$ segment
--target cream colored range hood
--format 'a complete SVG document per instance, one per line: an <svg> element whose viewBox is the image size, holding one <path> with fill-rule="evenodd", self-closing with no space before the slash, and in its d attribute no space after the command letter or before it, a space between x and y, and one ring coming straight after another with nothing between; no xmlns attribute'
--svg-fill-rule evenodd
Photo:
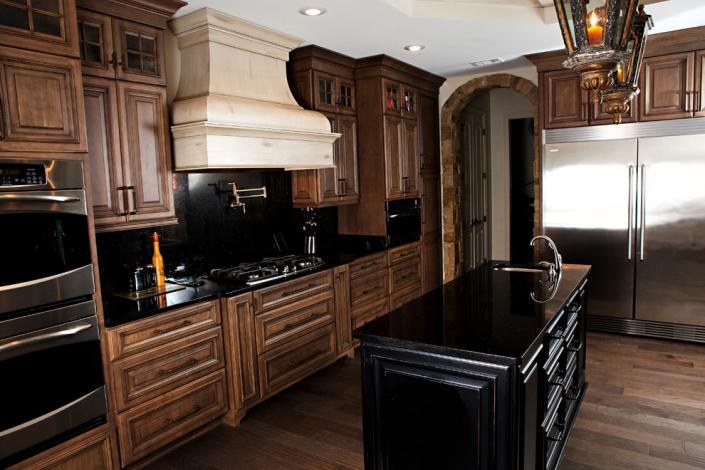
<svg viewBox="0 0 705 470"><path fill-rule="evenodd" d="M328 119L320 113L303 109L297 104L288 87L286 69L289 52L300 44L300 40L208 8L204 8L172 20L169 25L177 38L181 56L181 72L179 85L172 112L175 170L191 170L257 168L311 169L333 166L333 143L341 134L332 133Z"/></svg>

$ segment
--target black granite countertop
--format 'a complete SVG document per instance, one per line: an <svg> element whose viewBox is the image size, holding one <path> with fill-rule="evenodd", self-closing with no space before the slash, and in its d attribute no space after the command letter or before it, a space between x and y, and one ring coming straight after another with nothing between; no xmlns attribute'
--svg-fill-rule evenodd
<svg viewBox="0 0 705 470"><path fill-rule="evenodd" d="M548 299L551 293L546 291L545 283L540 282L547 275L500 271L490 268L501 262L490 262L354 331L353 336L364 341L381 342L411 349L426 350L447 355L464 356L468 353L485 354L519 360L524 357L556 315L564 306L573 292L580 286L590 270L590 266L578 265L565 265L553 299L543 304L531 299L532 291L538 299Z"/></svg>
<svg viewBox="0 0 705 470"><path fill-rule="evenodd" d="M243 283L235 282L226 283L222 282L215 283L205 279L203 285L196 287L185 287L179 290L140 300L131 300L103 291L103 310L106 327L111 327L162 313L166 311L199 302L217 298L234 296L291 280L292 276L253 286L249 286ZM324 259L325 264L314 270L308 271L303 275L310 274L349 263L357 259L392 248L383 244L381 240L370 237L346 237L333 249L319 255Z"/></svg>

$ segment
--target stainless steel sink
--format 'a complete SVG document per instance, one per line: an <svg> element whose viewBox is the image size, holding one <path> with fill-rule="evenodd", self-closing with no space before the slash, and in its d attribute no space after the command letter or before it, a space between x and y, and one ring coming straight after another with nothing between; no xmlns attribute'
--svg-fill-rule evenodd
<svg viewBox="0 0 705 470"><path fill-rule="evenodd" d="M509 272L534 273L546 273L550 270L549 266L540 265L524 264L497 264L492 266L492 270L497 270Z"/></svg>

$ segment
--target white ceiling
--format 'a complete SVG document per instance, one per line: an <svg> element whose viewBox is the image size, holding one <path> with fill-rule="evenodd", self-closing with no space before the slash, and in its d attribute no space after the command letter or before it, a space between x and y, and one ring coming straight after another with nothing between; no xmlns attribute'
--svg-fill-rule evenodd
<svg viewBox="0 0 705 470"><path fill-rule="evenodd" d="M178 12L177 16L207 6L300 38L307 44L316 44L355 57L361 57L384 53L445 76L478 71L468 66L469 62L494 58L510 61L525 54L562 48L562 40L555 18L552 0L187 0L189 4ZM654 33L705 25L705 0L650 0L646 11L654 17L655 25ZM304 6L317 6L327 9L327 14L317 17L306 17L297 12ZM414 54L403 50L404 45L421 42L427 48Z"/></svg>

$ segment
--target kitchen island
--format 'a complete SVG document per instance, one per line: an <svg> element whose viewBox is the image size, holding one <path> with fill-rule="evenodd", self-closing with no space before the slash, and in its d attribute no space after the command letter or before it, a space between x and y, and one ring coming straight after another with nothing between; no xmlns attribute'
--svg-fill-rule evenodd
<svg viewBox="0 0 705 470"><path fill-rule="evenodd" d="M363 365L363 385L365 469L453 468L472 469L515 469L556 468L585 391L585 344L586 284L590 266L565 265L557 282L549 282L547 273L506 272L498 262L490 262L357 330L353 336L360 340Z"/></svg>

